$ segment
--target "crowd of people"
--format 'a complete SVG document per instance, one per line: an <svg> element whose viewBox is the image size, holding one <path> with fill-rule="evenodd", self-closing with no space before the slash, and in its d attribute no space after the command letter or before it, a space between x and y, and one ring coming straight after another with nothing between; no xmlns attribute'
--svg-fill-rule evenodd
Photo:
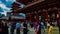
<svg viewBox="0 0 60 34"><path fill-rule="evenodd" d="M16 29L16 34L21 34L20 30L23 29L23 34L27 34L29 30L28 27L31 27L31 28L34 27L34 29L35 31L38 31L39 26L36 21L36 23L35 22L31 24L31 23L28 23L26 21L20 22L20 21L16 21L16 22L11 21L8 23L6 21L2 20L0 21L0 34L9 34L9 31L8 28L10 28L10 34L14 34L14 31ZM37 34L38 32L36 32ZM37 28L38 25L38 28ZM40 32L39 33L40 33Z"/></svg>
<svg viewBox="0 0 60 34"><path fill-rule="evenodd" d="M22 22L18 21L14 22L10 21L8 24L6 21L2 20L0 22L0 34L9 34L8 30L9 32L8 28L10 28L10 34L14 34L14 30L16 29L16 34L21 34L20 30L21 31L22 28L23 30L23 34L28 34L29 29L27 28L30 27L35 29L33 30L37 33L35 34L45 34L45 28L48 28L47 32L48 30L48 34L52 34L54 30L54 26L53 22L44 22L44 20L42 20L42 21L38 23L37 21L32 22L34 23L29 23L25 21Z"/></svg>

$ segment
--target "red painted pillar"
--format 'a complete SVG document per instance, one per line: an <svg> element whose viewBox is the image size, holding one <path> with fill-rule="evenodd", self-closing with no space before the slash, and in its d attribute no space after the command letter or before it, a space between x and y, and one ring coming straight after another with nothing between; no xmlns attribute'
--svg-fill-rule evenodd
<svg viewBox="0 0 60 34"><path fill-rule="evenodd" d="M48 12L46 12L46 21L48 21Z"/></svg>
<svg viewBox="0 0 60 34"><path fill-rule="evenodd" d="M38 23L38 13L36 16L36 20Z"/></svg>
<svg viewBox="0 0 60 34"><path fill-rule="evenodd" d="M36 14L36 20L38 24L39 22L39 16L37 12Z"/></svg>
<svg viewBox="0 0 60 34"><path fill-rule="evenodd" d="M60 23L60 7L58 10L58 14L59 16L58 20Z"/></svg>
<svg viewBox="0 0 60 34"><path fill-rule="evenodd" d="M30 23L32 23L32 15L30 13Z"/></svg>

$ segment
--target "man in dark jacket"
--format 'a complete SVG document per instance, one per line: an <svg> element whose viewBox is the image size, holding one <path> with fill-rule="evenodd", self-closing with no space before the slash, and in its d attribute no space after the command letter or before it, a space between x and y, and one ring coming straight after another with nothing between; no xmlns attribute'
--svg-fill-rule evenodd
<svg viewBox="0 0 60 34"><path fill-rule="evenodd" d="M2 25L3 25L1 21L0 23L0 34L4 33L2 31Z"/></svg>
<svg viewBox="0 0 60 34"><path fill-rule="evenodd" d="M26 22L23 23L24 29L23 30L23 34L27 34L27 30L28 31Z"/></svg>
<svg viewBox="0 0 60 34"><path fill-rule="evenodd" d="M11 34L14 34L15 24L17 23L11 22Z"/></svg>

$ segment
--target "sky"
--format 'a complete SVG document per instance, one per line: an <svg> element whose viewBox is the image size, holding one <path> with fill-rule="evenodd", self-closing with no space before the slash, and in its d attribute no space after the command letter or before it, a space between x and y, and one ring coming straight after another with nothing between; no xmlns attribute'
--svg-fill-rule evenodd
<svg viewBox="0 0 60 34"><path fill-rule="evenodd" d="M10 8L11 10L12 3L16 1L16 0L11 1L13 0L0 0L0 12L1 14L5 14L6 17L6 13L11 11Z"/></svg>
<svg viewBox="0 0 60 34"><path fill-rule="evenodd" d="M5 14L6 17L7 14L5 13L10 12L12 11L10 10L13 3L17 1L15 0L0 0L0 12L1 14ZM23 8L23 4L19 7Z"/></svg>

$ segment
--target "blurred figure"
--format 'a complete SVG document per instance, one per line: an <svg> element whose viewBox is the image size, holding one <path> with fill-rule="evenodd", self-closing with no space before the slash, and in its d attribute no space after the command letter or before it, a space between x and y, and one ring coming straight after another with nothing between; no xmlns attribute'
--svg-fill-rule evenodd
<svg viewBox="0 0 60 34"><path fill-rule="evenodd" d="M2 27L3 31L3 34L8 34L8 29L7 22L3 21L2 20L3 24L3 29Z"/></svg>
<svg viewBox="0 0 60 34"><path fill-rule="evenodd" d="M23 30L23 22L20 23L21 27L21 30Z"/></svg>
<svg viewBox="0 0 60 34"><path fill-rule="evenodd" d="M27 33L29 30L28 27L29 29L29 24L27 20L26 19L27 28Z"/></svg>
<svg viewBox="0 0 60 34"><path fill-rule="evenodd" d="M3 24L0 20L0 34L4 33L2 31Z"/></svg>
<svg viewBox="0 0 60 34"><path fill-rule="evenodd" d="M12 22L11 23L11 34L14 34L15 27L16 23Z"/></svg>
<svg viewBox="0 0 60 34"><path fill-rule="evenodd" d="M10 34L11 34L11 22L8 23L8 27Z"/></svg>
<svg viewBox="0 0 60 34"><path fill-rule="evenodd" d="M37 21L35 20L33 23L35 32L37 33L35 34L38 34L38 26L39 26Z"/></svg>
<svg viewBox="0 0 60 34"><path fill-rule="evenodd" d="M60 34L60 22L57 23L59 30L59 34Z"/></svg>
<svg viewBox="0 0 60 34"><path fill-rule="evenodd" d="M36 31L35 29L36 34L38 34L39 30L39 25L37 25Z"/></svg>
<svg viewBox="0 0 60 34"><path fill-rule="evenodd" d="M50 25L51 24L47 23L47 27L49 30Z"/></svg>
<svg viewBox="0 0 60 34"><path fill-rule="evenodd" d="M52 23L51 22L50 27L48 31L48 34L53 34L53 30L54 28Z"/></svg>
<svg viewBox="0 0 60 34"><path fill-rule="evenodd" d="M28 22L28 27L32 27L30 25L30 22Z"/></svg>
<svg viewBox="0 0 60 34"><path fill-rule="evenodd" d="M16 25L17 34L20 34L20 26L21 26L19 22L17 22Z"/></svg>
<svg viewBox="0 0 60 34"><path fill-rule="evenodd" d="M34 23L33 21L34 29L37 29L38 22L37 24L36 20Z"/></svg>
<svg viewBox="0 0 60 34"><path fill-rule="evenodd" d="M41 34L41 25L39 21L39 26L38 31L39 29L38 34Z"/></svg>
<svg viewBox="0 0 60 34"><path fill-rule="evenodd" d="M45 26L43 21L42 20L41 25L41 34L43 33L44 34L45 34Z"/></svg>
<svg viewBox="0 0 60 34"><path fill-rule="evenodd" d="M33 23L30 23L31 28L33 28Z"/></svg>
<svg viewBox="0 0 60 34"><path fill-rule="evenodd" d="M28 31L27 24L25 21L23 24L24 28L23 29L23 34L27 34Z"/></svg>
<svg viewBox="0 0 60 34"><path fill-rule="evenodd" d="M0 24L0 34L2 34L2 24Z"/></svg>

